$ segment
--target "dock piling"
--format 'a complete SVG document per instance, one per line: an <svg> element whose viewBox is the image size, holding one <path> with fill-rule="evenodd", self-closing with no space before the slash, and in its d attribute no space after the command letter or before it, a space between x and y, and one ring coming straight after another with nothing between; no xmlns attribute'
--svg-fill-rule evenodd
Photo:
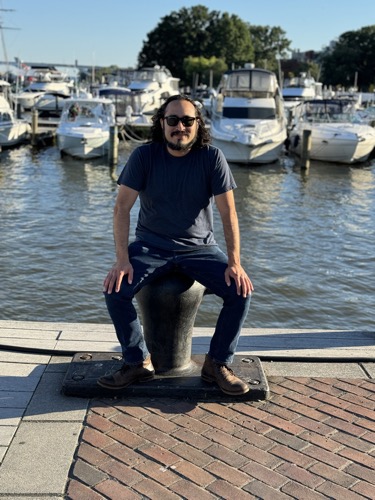
<svg viewBox="0 0 375 500"><path fill-rule="evenodd" d="M21 103L17 102L16 105L16 117L17 119L21 119L22 117L22 108Z"/></svg>
<svg viewBox="0 0 375 500"><path fill-rule="evenodd" d="M301 168L306 169L310 168L310 162L311 140L311 130L303 130L302 146L301 161Z"/></svg>
<svg viewBox="0 0 375 500"><path fill-rule="evenodd" d="M35 109L33 109L32 112L32 120L31 126L32 128L31 143L34 147L37 143L38 123L38 111Z"/></svg>
<svg viewBox="0 0 375 500"><path fill-rule="evenodd" d="M118 129L117 125L115 125L110 127L110 137L109 141L108 160L110 165L113 165L117 163L118 159L118 142L119 144L118 135Z"/></svg>

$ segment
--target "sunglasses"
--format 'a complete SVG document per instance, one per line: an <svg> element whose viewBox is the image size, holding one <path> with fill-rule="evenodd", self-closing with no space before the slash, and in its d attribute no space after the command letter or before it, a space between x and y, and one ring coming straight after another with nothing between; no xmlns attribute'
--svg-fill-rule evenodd
<svg viewBox="0 0 375 500"><path fill-rule="evenodd" d="M187 116L179 117L175 115L168 115L170 116L165 116L164 118L167 122L168 125L173 127L179 125L177 124L181 121L182 125L186 127L191 127L197 119L197 117L193 117Z"/></svg>

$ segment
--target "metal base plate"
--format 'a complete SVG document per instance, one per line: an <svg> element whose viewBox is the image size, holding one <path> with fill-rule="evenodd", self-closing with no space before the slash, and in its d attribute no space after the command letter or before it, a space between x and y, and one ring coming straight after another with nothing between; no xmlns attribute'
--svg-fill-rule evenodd
<svg viewBox="0 0 375 500"><path fill-rule="evenodd" d="M119 390L111 390L100 387L96 382L99 377L117 370L122 367L122 359L121 354L107 353L77 353L73 357L63 382L62 391L64 395L90 398L97 397L148 397L153 398L164 397L180 399L192 399L201 401L214 400L228 401L263 400L269 398L269 387L260 361L258 357L236 355L232 364L230 365L236 375L249 384L250 392L240 396L230 396L223 393L215 383L211 384L203 381L200 375L205 355L192 355L190 367L180 375L174 375L156 374L154 379L150 381L134 384Z"/></svg>

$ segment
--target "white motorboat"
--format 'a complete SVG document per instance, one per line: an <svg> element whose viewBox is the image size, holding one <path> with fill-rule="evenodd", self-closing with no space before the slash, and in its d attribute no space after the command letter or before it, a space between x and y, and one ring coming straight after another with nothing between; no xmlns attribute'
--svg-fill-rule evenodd
<svg viewBox="0 0 375 500"><path fill-rule="evenodd" d="M146 67L135 71L128 86L135 98L134 103L133 113L137 115L141 114L148 114L153 115L164 101L171 96L179 93L179 78L173 77L167 68L158 66L151 67Z"/></svg>
<svg viewBox="0 0 375 500"><path fill-rule="evenodd" d="M245 164L262 164L274 162L280 157L287 136L286 121L282 97L275 74L267 70L255 68L251 65L245 65L245 68L229 71L224 74L211 110L211 129L212 143L221 149L229 162Z"/></svg>
<svg viewBox="0 0 375 500"><path fill-rule="evenodd" d="M65 82L33 82L27 87L22 91L14 95L14 100L16 105L20 105L22 109L26 110L30 110L35 104L38 98L42 96L46 93L56 92L70 96L71 93L69 85Z"/></svg>
<svg viewBox="0 0 375 500"><path fill-rule="evenodd" d="M67 96L71 96L71 86L68 82L64 81L59 81L43 80L41 81L34 81L27 87L18 93L14 94L13 98L15 105L20 105L23 110L31 110L35 104L38 99L46 93L56 93L63 94Z"/></svg>
<svg viewBox="0 0 375 500"><path fill-rule="evenodd" d="M31 127L26 120L20 119L15 118L13 110L8 105L0 107L0 148L6 148L11 147L25 142L29 139L31 131Z"/></svg>
<svg viewBox="0 0 375 500"><path fill-rule="evenodd" d="M42 94L35 102L32 108L33 110L37 110L39 117L43 118L46 117L50 117L57 118L61 116L62 110L66 99L70 98L71 96L64 93L48 91Z"/></svg>
<svg viewBox="0 0 375 500"><path fill-rule="evenodd" d="M282 93L286 108L292 107L301 102L307 100L324 98L323 97L322 83L316 82L314 78L302 72L298 77L293 77L284 81Z"/></svg>
<svg viewBox="0 0 375 500"><path fill-rule="evenodd" d="M360 122L354 101L349 99L323 99L303 102L295 109L295 116L289 134L289 144L288 149L298 155L302 155L304 131L311 131L311 147L309 153L310 159L331 162L349 164L366 161L374 149L375 145L375 129L367 124Z"/></svg>
<svg viewBox="0 0 375 500"><path fill-rule="evenodd" d="M129 88L115 85L99 88L98 93L100 97L105 97L111 99L115 106L116 118L116 123L121 126L120 132L126 139L143 142L150 137L153 113L146 113L139 111L142 107L142 93L133 92Z"/></svg>
<svg viewBox="0 0 375 500"><path fill-rule="evenodd" d="M125 120L127 112L128 106L131 106L133 103L133 94L129 88L117 85L106 85L98 88L98 96L109 99L112 101L115 107L115 112L117 123L122 124Z"/></svg>
<svg viewBox="0 0 375 500"><path fill-rule="evenodd" d="M104 98L77 98L66 99L59 124L56 131L57 143L61 155L67 154L71 156L83 159L101 157L108 153L110 137L110 128L115 125L115 110L114 105L111 100Z"/></svg>
<svg viewBox="0 0 375 500"><path fill-rule="evenodd" d="M282 95L283 95L285 111L287 119L288 125L292 122L295 109L301 102L314 99L323 99L323 87L322 83L318 82L311 76L309 76L305 73L300 73L299 77L294 77L287 79L283 82Z"/></svg>

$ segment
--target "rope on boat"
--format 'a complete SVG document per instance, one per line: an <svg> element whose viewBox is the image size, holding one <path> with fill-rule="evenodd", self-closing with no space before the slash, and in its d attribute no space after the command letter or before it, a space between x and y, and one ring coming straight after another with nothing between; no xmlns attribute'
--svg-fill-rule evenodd
<svg viewBox="0 0 375 500"><path fill-rule="evenodd" d="M149 141L147 140L149 139L143 139L139 136L133 133L135 132L130 133L129 129L128 131L125 124L121 129L121 131L120 132L123 138L130 140L136 143L143 144Z"/></svg>

